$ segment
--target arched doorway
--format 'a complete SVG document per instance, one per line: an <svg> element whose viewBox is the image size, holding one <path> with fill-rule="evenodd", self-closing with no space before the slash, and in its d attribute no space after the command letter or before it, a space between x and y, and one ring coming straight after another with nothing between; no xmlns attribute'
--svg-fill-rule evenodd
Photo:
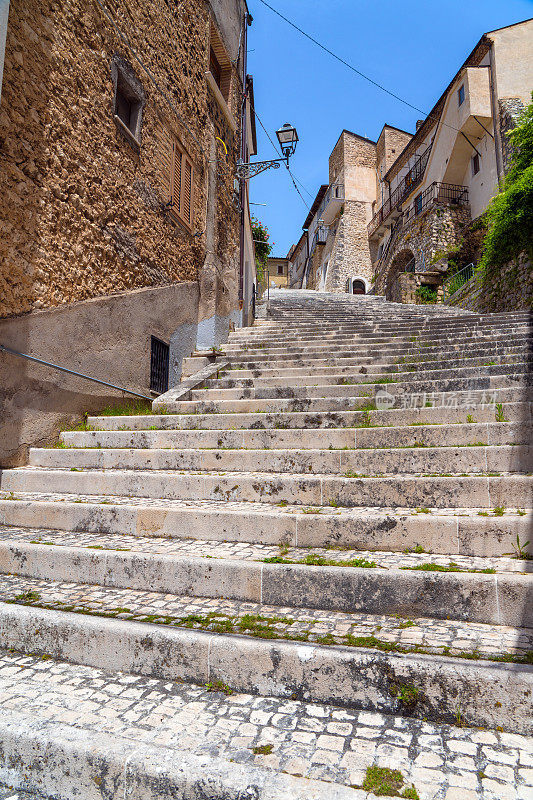
<svg viewBox="0 0 533 800"><path fill-rule="evenodd" d="M346 291L351 294L362 295L367 294L367 282L365 278L359 277L350 277L347 281Z"/></svg>
<svg viewBox="0 0 533 800"><path fill-rule="evenodd" d="M395 255L387 275L385 295L387 300L397 300L396 282L399 274L408 271L415 272L415 257L413 253L410 249L404 249Z"/></svg>

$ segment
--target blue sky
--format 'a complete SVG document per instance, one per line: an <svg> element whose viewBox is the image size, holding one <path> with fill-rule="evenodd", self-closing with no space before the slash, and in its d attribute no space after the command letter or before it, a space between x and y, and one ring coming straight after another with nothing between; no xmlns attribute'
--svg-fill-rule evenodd
<svg viewBox="0 0 533 800"><path fill-rule="evenodd" d="M533 17L533 0L378 0L267 0L271 5L357 68L422 110L429 111L484 32ZM385 122L412 132L419 114L360 78L291 28L257 0L247 0L255 22L249 30L249 71L254 77L255 107L263 123L275 142L274 130L288 121L297 126L300 142L290 167L313 196L300 189L309 206L321 183L328 183L328 157L343 127L375 140ZM252 212L269 227L275 255L284 255L301 234L302 225L308 212L292 185L287 171L283 168L271 170L252 179L252 200L267 206L252 205ZM276 157L272 147L258 122L258 159Z"/></svg>

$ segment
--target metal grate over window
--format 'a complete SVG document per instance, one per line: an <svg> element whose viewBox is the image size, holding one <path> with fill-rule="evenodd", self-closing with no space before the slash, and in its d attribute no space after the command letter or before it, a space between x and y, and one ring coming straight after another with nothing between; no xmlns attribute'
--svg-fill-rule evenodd
<svg viewBox="0 0 533 800"><path fill-rule="evenodd" d="M169 345L155 337L151 335L151 357L150 380L150 389L155 392L163 393L168 390L169 382Z"/></svg>

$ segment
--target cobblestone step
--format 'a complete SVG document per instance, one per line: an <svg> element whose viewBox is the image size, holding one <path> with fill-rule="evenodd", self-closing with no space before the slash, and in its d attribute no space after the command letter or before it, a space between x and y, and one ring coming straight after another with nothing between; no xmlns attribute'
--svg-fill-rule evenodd
<svg viewBox="0 0 533 800"><path fill-rule="evenodd" d="M532 424L526 423L470 423L445 426L437 425L405 426L374 428L261 430L157 430L135 431L68 431L61 433L61 440L66 446L76 448L145 448L149 449L165 447L178 448L239 448L250 449L273 448L302 449L318 448L322 449L408 447L423 444L430 447L449 446L470 446L480 442L490 445L525 444L531 441Z"/></svg>
<svg viewBox="0 0 533 800"><path fill-rule="evenodd" d="M439 474L364 476L341 477L336 475L253 472L183 472L156 470L73 470L31 467L2 471L2 489L7 492L62 492L78 494L93 494L200 500L214 500L281 503L294 503L309 506L324 506L332 503L348 507L370 506L383 507L405 506L410 507L481 508L508 507L531 508L532 477L518 474L487 475Z"/></svg>
<svg viewBox="0 0 533 800"><path fill-rule="evenodd" d="M533 608L530 604L532 583L526 575L507 568L508 560L476 559L485 566L475 568L471 559L462 556L462 567L450 560L399 557L391 552L367 558L355 551L343 551L338 560L330 553L325 556L296 549L290 554L267 556L257 546L242 554L243 548L233 548L233 558L226 558L218 553L228 548L204 543L204 553L198 553L198 546L158 552L153 546L147 553L141 546L146 539L136 541L134 550L126 547L121 536L88 538L71 546L72 533L41 531L37 540L29 540L12 530L10 536L4 528L0 544L0 573L56 581L69 581L75 574L77 582L115 588L145 590L267 604L366 614L457 620L532 629L530 643L533 657ZM525 571L528 562L520 562Z"/></svg>
<svg viewBox="0 0 533 800"><path fill-rule="evenodd" d="M469 404L468 393L456 393L450 397L436 397L437 406L424 407L424 393L418 394L414 398L410 396L405 408L395 408L387 410L320 412L304 411L300 412L211 414L153 414L125 416L89 416L87 422L89 428L102 431L160 429L158 430L200 429L219 430L223 428L227 430L251 429L255 430L308 428L312 430L321 428L336 429L341 428L419 425L446 425L467 423L469 413L479 423L494 423L497 410L492 401L492 390L481 390L479 397L474 396L474 400L486 400L473 407ZM533 405L530 400L522 402L508 402L502 411L506 422L528 423L533 420Z"/></svg>
<svg viewBox="0 0 533 800"><path fill-rule="evenodd" d="M178 797L183 790L180 778L185 770L197 800L235 799L237 790L261 800L304 800L371 800L374 795L348 787L362 784L371 765L401 770L406 786L413 785L422 800L529 800L532 784L531 766L533 755L531 740L517 734L430 723L410 718L279 698L238 693L229 695L198 686L69 664L63 661L3 652L0 657L0 695L4 701L0 733L5 748L0 761L0 771L5 771L11 755L21 764L16 786L58 794L52 765L61 764L64 792L91 798L95 783L102 785L109 800L140 796L160 800ZM48 704L42 703L43 685L47 685ZM159 786L155 798L147 787ZM38 800L34 794L19 800Z"/></svg>
<svg viewBox="0 0 533 800"><path fill-rule="evenodd" d="M219 681L237 691L296 698L373 711L396 712L440 722L452 722L456 715L459 692L461 713L471 725L497 727L525 734L533 732L530 708L533 674L525 663L508 663L509 659L521 660L522 646L530 647L529 633L513 628L456 621L404 619L232 601L67 583L3 576L0 583L0 632L7 647L108 669L136 672L158 678L200 682Z"/></svg>
<svg viewBox="0 0 533 800"><path fill-rule="evenodd" d="M236 472L261 472L347 475L348 472L364 476L400 473L404 474L425 472L454 474L463 473L533 473L533 449L528 445L511 445L455 447L429 447L417 446L394 449L323 450L315 449L200 449L142 449L136 448L48 449L30 448L29 465L54 469L63 468L88 470L190 470Z"/></svg>
<svg viewBox="0 0 533 800"><path fill-rule="evenodd" d="M386 550L399 552L420 548L429 553L488 557L514 553L518 541L533 556L533 544L530 540L531 512L507 508L488 511L479 509L383 508L302 507L288 503L277 504L157 499L103 495L82 495L46 492L13 494L0 492L0 524L26 527L30 530L45 527L69 531L117 534L138 537L152 536L167 539L188 539L243 543L308 547L338 547L366 551Z"/></svg>

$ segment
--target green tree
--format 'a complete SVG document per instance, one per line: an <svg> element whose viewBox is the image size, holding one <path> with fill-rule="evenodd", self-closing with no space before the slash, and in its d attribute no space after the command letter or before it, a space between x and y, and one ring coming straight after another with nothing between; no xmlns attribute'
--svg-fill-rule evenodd
<svg viewBox="0 0 533 800"><path fill-rule="evenodd" d="M258 285L264 283L265 272L268 257L272 251L274 243L269 242L270 234L267 227L256 218L252 216L251 223L252 233L255 245L257 281Z"/></svg>
<svg viewBox="0 0 533 800"><path fill-rule="evenodd" d="M514 129L507 134L512 147L511 165L499 193L493 199L487 209L485 216L487 227L480 267L488 274L525 251L533 258L533 101L523 113Z"/></svg>

